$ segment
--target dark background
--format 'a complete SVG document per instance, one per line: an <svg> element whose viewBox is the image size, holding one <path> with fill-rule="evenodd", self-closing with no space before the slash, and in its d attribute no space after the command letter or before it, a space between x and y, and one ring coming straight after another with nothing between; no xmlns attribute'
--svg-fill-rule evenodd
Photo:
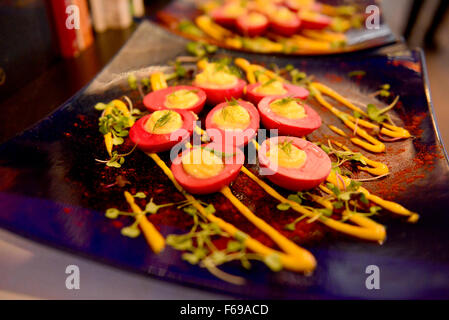
<svg viewBox="0 0 449 320"><path fill-rule="evenodd" d="M0 0L0 68L6 70L5 90L0 85L0 143L33 124L55 109L91 80L105 64L109 61L133 32L134 26L126 30L110 31L95 35L95 44L75 59L62 59L57 55L51 33L51 25L47 18L44 0ZM224 298L217 293L200 292L188 287L180 286L130 273L98 263L34 242L0 229L0 273L9 277L2 277L0 283L0 298L38 298L78 299L107 298L112 299L123 298L127 299L158 298L180 296L191 299L204 298ZM426 49L426 53L434 102L438 121L444 137L449 141L449 131L446 127L449 122L449 104L445 93L449 87L448 67L449 57L449 21L447 14L436 34L437 47ZM385 0L383 4L386 21L397 34L402 34L407 24L414 0ZM433 13L440 0L428 0L419 14L409 40L411 46L422 44L427 28L434 18ZM64 272L66 266L74 263L79 265L83 273L82 292L66 290L63 284L66 276ZM146 1L147 14L152 14L164 1Z"/></svg>
<svg viewBox="0 0 449 320"><path fill-rule="evenodd" d="M48 9L47 0L0 0L0 84L0 110L0 144L38 121L50 113L90 81L114 55L134 31L136 25L124 30L110 30L95 35L95 43L76 58L66 59L59 57L50 14ZM449 122L449 104L444 92L449 86L449 36L449 23L447 5L448 1L442 0L381 0L383 14L387 23L396 34L405 35L411 47L422 45L426 47L431 86L436 113L444 141L449 141L449 129L445 124ZM151 16L169 1L159 0L145 0L146 16Z"/></svg>

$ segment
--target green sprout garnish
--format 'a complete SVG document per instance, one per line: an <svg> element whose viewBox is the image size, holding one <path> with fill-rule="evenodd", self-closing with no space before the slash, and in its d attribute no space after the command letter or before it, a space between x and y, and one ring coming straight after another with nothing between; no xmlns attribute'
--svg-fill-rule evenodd
<svg viewBox="0 0 449 320"><path fill-rule="evenodd" d="M170 109L167 113L166 113L155 122L152 129L153 133L156 129L164 127L169 121L171 121L173 113Z"/></svg>
<svg viewBox="0 0 449 320"><path fill-rule="evenodd" d="M301 104L303 104L302 103L301 99L292 97L287 97L279 99L272 103L275 105L279 105L280 106L285 105L293 101L298 103Z"/></svg>
<svg viewBox="0 0 449 320"><path fill-rule="evenodd" d="M372 104L368 104L367 107L367 114L369 118L370 119L378 123L381 123L388 119L388 114L385 113L388 112L388 111L395 107L395 106L399 100L400 96L396 96L394 100L390 105L385 108L381 109L377 108L376 106Z"/></svg>
<svg viewBox="0 0 449 320"><path fill-rule="evenodd" d="M290 140L288 141L286 140L279 144L278 143L278 148L285 152L289 157L291 156L292 148L292 141Z"/></svg>
<svg viewBox="0 0 449 320"><path fill-rule="evenodd" d="M134 74L130 74L128 77L128 83L129 87L133 90L137 90L137 79L135 75Z"/></svg>
<svg viewBox="0 0 449 320"><path fill-rule="evenodd" d="M178 25L178 30L180 30L182 32L189 34L193 36L199 37L203 37L205 36L204 32L195 25L192 21L188 20L182 20Z"/></svg>
<svg viewBox="0 0 449 320"><path fill-rule="evenodd" d="M120 154L116 151L112 151L112 155L110 159L106 160L102 160L96 159L94 160L101 163L105 163L108 167L120 168L123 164L125 161L125 157L129 155L136 149L137 145L137 143L130 151L124 154Z"/></svg>
<svg viewBox="0 0 449 320"><path fill-rule="evenodd" d="M368 164L365 161L362 154L358 152L346 151L339 150L335 148L334 147L330 140L328 140L328 144L327 145L320 143L316 143L329 155L334 155L337 157L337 161L338 162L333 165L335 167L339 167L344 163L348 161L352 161L359 162L364 165Z"/></svg>
<svg viewBox="0 0 449 320"><path fill-rule="evenodd" d="M265 87L266 87L272 84L278 80L276 78L272 78L268 80L260 86Z"/></svg>
<svg viewBox="0 0 449 320"><path fill-rule="evenodd" d="M353 71L352 71L348 73L348 77L359 77L364 76L366 75L366 71L360 70L355 70Z"/></svg>
<svg viewBox="0 0 449 320"><path fill-rule="evenodd" d="M190 42L186 45L186 49L190 54L199 58L201 58L209 54L212 54L216 52L218 48L217 46L201 42Z"/></svg>

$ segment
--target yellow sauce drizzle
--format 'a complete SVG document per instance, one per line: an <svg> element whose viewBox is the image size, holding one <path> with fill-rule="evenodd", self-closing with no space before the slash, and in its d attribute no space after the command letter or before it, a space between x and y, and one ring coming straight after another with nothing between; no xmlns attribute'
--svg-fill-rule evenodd
<svg viewBox="0 0 449 320"><path fill-rule="evenodd" d="M316 263L315 258L306 250L298 246L293 242L289 240L270 225L263 220L258 217L247 207L240 202L232 193L229 187L224 187L221 191L222 194L231 201L236 208L251 222L258 228L265 233L282 249L288 254L296 257L300 260L306 265L308 270L314 270Z"/></svg>
<svg viewBox="0 0 449 320"><path fill-rule="evenodd" d="M391 201L385 200L377 196L372 194L366 189L362 187L359 187L358 192L362 192L366 195L367 199L388 210L393 213L404 216L408 216L408 222L415 222L419 219L419 215L411 211L396 203ZM346 186L343 186L341 181L336 176L335 172L332 171L328 176L327 181L333 184L339 188L339 189L343 189L350 184L351 180L350 178L344 176L340 176Z"/></svg>
<svg viewBox="0 0 449 320"><path fill-rule="evenodd" d="M275 250L268 247L241 231L231 224L228 223L211 213L207 213L202 205L191 195L184 190L176 181L171 171L167 166L164 161L162 161L156 153L148 153L147 155L152 158L155 162L172 182L178 191L182 193L187 200L191 201L193 206L205 217L211 222L215 223L223 230L235 237L240 237L244 236L244 242L247 248L264 256L276 254L280 257L283 267L289 270L299 272L311 272L316 266L316 259L307 251L299 247L295 250L293 246L297 246L293 243L284 245L297 254L287 254ZM289 240L284 238L287 242L291 242Z"/></svg>
<svg viewBox="0 0 449 320"><path fill-rule="evenodd" d="M126 117L130 117L131 114L128 108L124 102L120 100L116 99L112 100L113 105L106 106L106 108L103 115L106 116L111 113L114 107L115 107L123 113ZM112 156L113 143L112 134L113 133L109 132L104 135L104 140L106 149L109 155ZM134 124L134 120L131 118L129 118L129 126L131 126Z"/></svg>
<svg viewBox="0 0 449 320"><path fill-rule="evenodd" d="M314 82L310 85L314 88L318 90L322 93L329 96L349 108L367 117L368 116L365 111L358 107L353 104L345 98L332 89L328 87L321 83ZM404 128L395 126L384 122L382 126L387 128L382 128L380 131L381 133L391 137L409 138L411 136L408 130ZM359 119L358 124L367 128L379 130L379 126L363 119ZM352 115L346 114L350 120L354 122L356 120Z"/></svg>
<svg viewBox="0 0 449 320"><path fill-rule="evenodd" d="M313 219L319 219L317 220L330 228L355 237L366 240L382 242L386 236L385 228L381 225L373 221L366 217L352 215L349 220L359 225L359 226L350 225L330 218L320 219L317 213L311 211L305 208L296 202L288 200L267 184L262 180L257 177L246 168L242 167L242 171L247 175L261 187L270 195L282 203L286 203L290 204L291 208L296 211ZM331 202L321 199L317 202L325 207L332 208ZM314 201L318 200L317 195Z"/></svg>
<svg viewBox="0 0 449 320"><path fill-rule="evenodd" d="M365 156L363 154L361 158L371 167L361 166L356 167L360 170L365 171L377 176L385 175L389 173L389 169L388 166L381 162L375 161L368 158ZM335 144L346 151L353 152L349 148L338 142L333 140L329 140L334 144Z"/></svg>
<svg viewBox="0 0 449 320"><path fill-rule="evenodd" d="M234 61L235 64L243 70L244 70L247 76L247 79L250 84L258 83L256 82L264 83L270 79L275 79L278 81L285 83L287 81L278 75L274 72L256 64L251 64L248 60L241 58L236 58ZM256 70L258 75L257 79L255 74Z"/></svg>
<svg viewBox="0 0 449 320"><path fill-rule="evenodd" d="M129 192L125 191L124 194L127 201L134 213L136 213L136 218L148 244L156 254L160 253L164 249L165 245L165 239L154 226L147 218L140 208L135 202L134 198Z"/></svg>
<svg viewBox="0 0 449 320"><path fill-rule="evenodd" d="M204 32L211 37L216 40L223 40L227 37L228 37L232 36L232 32L224 28L212 21L212 20L209 16L205 15L199 15L195 20L196 25Z"/></svg>
<svg viewBox="0 0 449 320"><path fill-rule="evenodd" d="M314 84L311 84L311 88L314 89L314 98L323 106L329 110L333 113L349 128L353 130L354 134L358 135L368 141L368 142L362 140L358 138L351 138L350 140L355 144L363 148L372 152L379 153L385 151L385 145L381 142L370 135L363 129L358 126L351 120L351 116L339 110L334 107L324 99L320 92L315 88ZM362 120L358 122L358 125L362 123Z"/></svg>
<svg viewBox="0 0 449 320"><path fill-rule="evenodd" d="M345 42L347 39L345 34L343 33L335 32L324 30L320 30L304 29L303 31L302 29L302 34L307 37L312 39L330 42L332 43L339 42Z"/></svg>
<svg viewBox="0 0 449 320"><path fill-rule="evenodd" d="M167 86L168 86L166 81L165 76L162 72L155 72L151 74L150 79L151 86L153 91L157 91L158 90L167 88Z"/></svg>
<svg viewBox="0 0 449 320"><path fill-rule="evenodd" d="M332 125L328 125L329 128L334 132L340 135L340 136L347 137L346 133L341 129L337 127Z"/></svg>

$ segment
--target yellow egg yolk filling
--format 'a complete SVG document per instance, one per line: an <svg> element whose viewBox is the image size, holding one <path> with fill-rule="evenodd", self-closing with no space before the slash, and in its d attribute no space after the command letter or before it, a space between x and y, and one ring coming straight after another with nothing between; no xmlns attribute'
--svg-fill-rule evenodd
<svg viewBox="0 0 449 320"><path fill-rule="evenodd" d="M224 9L224 13L226 16L235 18L242 15L246 13L246 8L244 7L239 3L232 3L227 5L226 5Z"/></svg>
<svg viewBox="0 0 449 320"><path fill-rule="evenodd" d="M281 167L290 168L301 168L305 164L307 157L306 153L302 150L295 146L289 141L285 141L278 144L270 149L266 154L269 159L271 163L276 164Z"/></svg>
<svg viewBox="0 0 449 320"><path fill-rule="evenodd" d="M270 108L275 114L288 119L300 119L306 117L306 112L303 106L294 99L285 98L281 98L274 101L269 105Z"/></svg>
<svg viewBox="0 0 449 320"><path fill-rule="evenodd" d="M299 17L304 19L315 20L319 18L320 18L321 15L319 13L310 11L301 11L298 15Z"/></svg>
<svg viewBox="0 0 449 320"><path fill-rule="evenodd" d="M224 164L221 158L216 155L212 152L201 148L198 148L191 151L181 159L184 171L195 178L204 179L210 178L218 175L224 168Z"/></svg>
<svg viewBox="0 0 449 320"><path fill-rule="evenodd" d="M170 109L186 109L191 107L196 104L199 100L199 98L197 94L196 94L194 90L181 89L181 90L174 91L174 92L168 95L167 96L165 102L165 106Z"/></svg>
<svg viewBox="0 0 449 320"><path fill-rule="evenodd" d="M215 112L212 118L213 123L215 123L220 129L225 130L242 130L247 128L249 124L251 119L249 113L246 109L239 105L228 105L220 109Z"/></svg>
<svg viewBox="0 0 449 320"><path fill-rule="evenodd" d="M145 124L144 129L148 132L155 134L167 134L175 131L181 128L183 124L182 118L180 114L174 111L170 110L161 110L159 111L155 111L150 117Z"/></svg>
<svg viewBox="0 0 449 320"><path fill-rule="evenodd" d="M259 13L253 12L249 14L247 18L248 19L247 21L249 25L260 25L265 23L267 19L266 18L265 16Z"/></svg>
<svg viewBox="0 0 449 320"><path fill-rule="evenodd" d="M263 0L255 0L253 4L253 9L256 9L261 12L268 15L275 11L276 11L277 7L275 4L269 1Z"/></svg>
<svg viewBox="0 0 449 320"><path fill-rule="evenodd" d="M215 63L209 63L204 70L200 73L196 75L195 79L195 83L199 84L205 87L216 88L231 87L236 84L238 80L237 76L231 74L226 66L222 67Z"/></svg>
<svg viewBox="0 0 449 320"><path fill-rule="evenodd" d="M288 22L293 20L295 15L294 13L287 8L283 7L274 12L273 14L272 12L272 19L273 19L278 22Z"/></svg>
<svg viewBox="0 0 449 320"><path fill-rule="evenodd" d="M263 84L260 85L254 89L254 92L261 94L268 95L282 95L287 93L287 91L284 87L282 82L278 81L273 81L269 80Z"/></svg>

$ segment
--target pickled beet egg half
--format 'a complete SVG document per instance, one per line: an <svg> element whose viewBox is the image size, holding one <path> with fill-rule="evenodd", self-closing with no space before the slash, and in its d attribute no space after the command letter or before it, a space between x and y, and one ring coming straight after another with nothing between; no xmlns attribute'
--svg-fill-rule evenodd
<svg viewBox="0 0 449 320"><path fill-rule="evenodd" d="M184 189L193 194L208 194L220 191L224 187L229 185L237 176L244 162L245 157L242 151L236 147L232 146L223 147L221 144L211 143L205 145L194 147L188 150L183 151L178 157L173 160L171 170L176 180Z"/></svg>
<svg viewBox="0 0 449 320"><path fill-rule="evenodd" d="M233 3L229 3L222 6L212 11L211 16L214 21L219 24L226 27L231 28L235 27L237 18L241 16L246 14L247 9L239 3L235 2Z"/></svg>
<svg viewBox="0 0 449 320"><path fill-rule="evenodd" d="M269 23L268 18L264 15L260 13L256 12L250 12L249 14L243 15L238 18L236 22L236 26L240 33L245 36L254 37L261 35L267 30Z"/></svg>
<svg viewBox="0 0 449 320"><path fill-rule="evenodd" d="M269 138L264 141L259 149L259 162L264 176L275 184L283 188L294 191L300 191L314 188L325 181L331 170L331 161L328 155L318 146L301 138L284 136Z"/></svg>
<svg viewBox="0 0 449 320"><path fill-rule="evenodd" d="M144 97L143 102L146 108L151 111L166 110L164 109L180 110L191 111L198 114L203 108L206 101L206 93L201 89L191 86L174 86L151 92Z"/></svg>
<svg viewBox="0 0 449 320"><path fill-rule="evenodd" d="M178 143L190 137L191 136L195 126L195 117L190 111L182 110L158 110L139 119L131 128L129 134L130 139L143 151L153 153L166 151L170 149Z"/></svg>
<svg viewBox="0 0 449 320"><path fill-rule="evenodd" d="M291 36L296 33L299 29L301 25L301 21L295 12L292 11L285 7L281 7L270 15L270 27L272 31L278 34L285 36Z"/></svg>
<svg viewBox="0 0 449 320"><path fill-rule="evenodd" d="M257 131L259 128L260 117L256 107L252 103L241 100L233 100L231 101L222 103L213 108L207 115L205 124L206 126L206 131L211 140L218 144L225 145L231 145L239 147L246 145L252 139L257 135Z"/></svg>
<svg viewBox="0 0 449 320"><path fill-rule="evenodd" d="M284 96L267 97L262 99L258 104L258 108L263 125L268 129L277 129L280 136L281 135L290 135L300 137L307 135L319 128L322 122L319 114L300 99L293 96L288 95Z"/></svg>
<svg viewBox="0 0 449 320"><path fill-rule="evenodd" d="M215 62L213 63L208 63L204 70L200 73L196 75L192 85L204 91L207 97L207 103L214 105L233 99L238 99L243 95L243 91L247 83L231 72L229 66Z"/></svg>
<svg viewBox="0 0 449 320"><path fill-rule="evenodd" d="M330 17L320 13L311 11L299 11L298 15L301 21L301 28L306 29L312 29L319 30L323 29L327 27L331 24L332 20Z"/></svg>
<svg viewBox="0 0 449 320"><path fill-rule="evenodd" d="M285 83L272 79L264 83L259 83L251 84L246 86L246 91L245 95L246 99L256 105L264 98L270 96L280 96L288 94L295 96L301 99L307 99L309 94L308 90L302 87L290 84Z"/></svg>

